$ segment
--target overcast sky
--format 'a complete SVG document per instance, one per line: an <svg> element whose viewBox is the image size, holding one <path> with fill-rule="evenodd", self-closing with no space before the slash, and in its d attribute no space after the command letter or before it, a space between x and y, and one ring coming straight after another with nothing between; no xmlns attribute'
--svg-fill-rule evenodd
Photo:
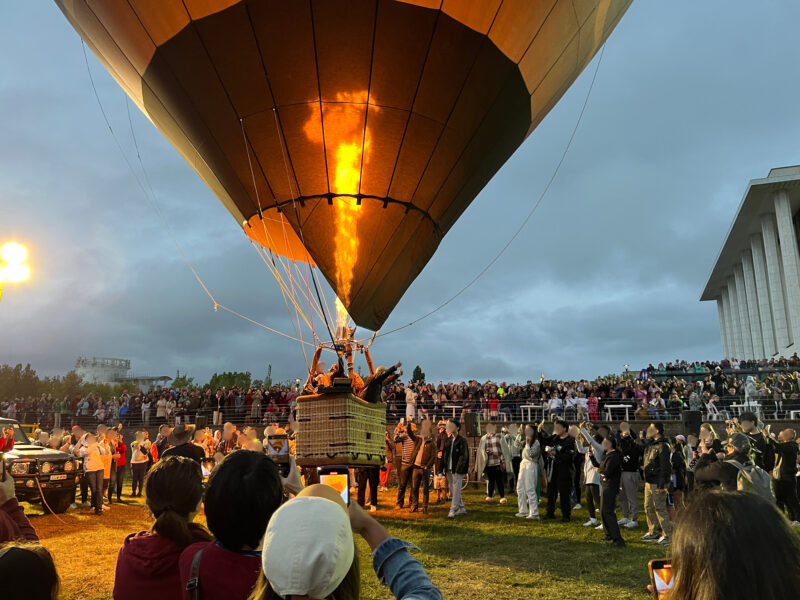
<svg viewBox="0 0 800 600"><path fill-rule="evenodd" d="M670 359L719 359L721 351L716 305L697 301L749 180L766 176L771 167L800 164L800 121L797 117L800 3L794 1L704 0L636 0L609 39L585 116L559 175L527 228L481 281L428 320L378 340L372 348L377 364L402 360L408 372L419 363L430 380L564 378L592 377ZM213 308L142 192L104 123L90 85L79 38L52 1L0 0L0 241L17 240L29 245L33 278L23 286L6 285L0 307L0 363L29 362L44 374L66 373L79 355L130 358L136 374L174 374L177 368L205 381L213 371L249 370L260 379L270 363L277 381L301 376L305 367L299 345ZM454 294L498 252L534 204L555 167L574 126L594 72L594 61L462 216L384 326L386 331L415 319ZM234 220L177 153L131 103L134 129L160 206L190 260L221 303L283 332L293 331L278 287ZM123 93L90 52L89 61L100 97L129 161L138 170Z"/></svg>

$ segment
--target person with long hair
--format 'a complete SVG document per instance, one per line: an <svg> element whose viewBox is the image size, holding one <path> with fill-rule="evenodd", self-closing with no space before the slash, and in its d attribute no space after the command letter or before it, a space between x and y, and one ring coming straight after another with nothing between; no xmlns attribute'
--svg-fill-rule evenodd
<svg viewBox="0 0 800 600"><path fill-rule="evenodd" d="M267 528L262 551L262 572L249 600L284 600L313 599L358 600L361 596L361 571L353 534L360 534L371 548L374 568L379 581L388 586L396 600L442 600L442 593L433 584L422 566L407 550L414 546L389 535L385 528L367 514L357 503L353 502L347 507L336 490L327 486L317 484L306 489L275 512Z"/></svg>
<svg viewBox="0 0 800 600"><path fill-rule="evenodd" d="M516 491L518 499L518 511L515 516L520 518L539 519L538 505L539 501L539 475L542 465L541 446L538 440L538 433L535 427L529 424L524 426L524 437L522 432L517 433L513 443L521 452L521 460L517 482Z"/></svg>
<svg viewBox="0 0 800 600"><path fill-rule="evenodd" d="M733 598L757 598L761 600L792 600L798 597L800 586L800 542L774 504L754 493L713 491L699 494L684 510L673 534L672 549L673 589L668 595L669 600L725 600Z"/></svg>
<svg viewBox="0 0 800 600"><path fill-rule="evenodd" d="M290 470L287 478L282 478L277 465L262 452L240 450L229 455L213 471L209 479L204 499L204 509L209 530L215 537L216 541L196 543L188 547L182 552L179 562L181 583L186 600L191 598L188 588L197 590L200 598L223 598L227 600L245 600L254 587L261 568L261 543L269 521L284 499L284 490L295 495L303 489L294 459L290 457Z"/></svg>
<svg viewBox="0 0 800 600"><path fill-rule="evenodd" d="M203 491L201 465L192 459L172 455L157 462L147 474L144 485L146 504L154 519L151 530L129 535L118 553L113 594L114 600L181 600L182 590L179 574L178 561L183 550L193 543L212 540L211 535L201 526L192 522L200 509Z"/></svg>

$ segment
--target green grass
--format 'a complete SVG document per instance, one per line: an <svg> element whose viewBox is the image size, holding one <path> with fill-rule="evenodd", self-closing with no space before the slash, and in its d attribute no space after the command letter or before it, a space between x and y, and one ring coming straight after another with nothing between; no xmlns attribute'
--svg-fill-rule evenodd
<svg viewBox="0 0 800 600"><path fill-rule="evenodd" d="M645 589L648 582L647 563L650 559L665 556L667 549L638 542L645 530L643 513L638 529L622 531L629 547L613 550L602 539L604 532L580 525L589 518L586 509L573 512L573 522L535 521L515 518L516 496L508 495L508 505L484 504L482 491L472 489L463 494L468 515L447 520L448 505L432 505L429 516L391 510L396 496L395 490L380 495L378 519L395 536L415 544L421 549L415 554L446 599L547 600L597 599L646 600L651 597ZM106 600L111 598L117 553L126 534L150 528L151 518L141 500L126 497L127 505L116 505L101 517L95 517L87 509L71 510L62 516L42 515L39 506L24 505L44 545L52 552L61 578L63 600ZM372 569L370 550L362 539L358 538L362 572L362 597L366 600L391 598L389 590L379 585ZM82 551L87 539L92 540L92 577L86 577L86 559ZM205 523L202 513L196 521Z"/></svg>
<svg viewBox="0 0 800 600"><path fill-rule="evenodd" d="M446 518L447 507L436 507L427 518L407 519L403 513L387 511L388 516L379 518L392 534L417 545L421 551L415 554L446 598L459 600L489 598L509 600L590 598L644 600L651 597L645 588L649 582L647 564L650 559L666 556L667 549L639 542L639 537L646 532L643 515L640 528L622 531L628 546L621 549L611 548L602 540L604 533L581 525L589 516L585 509L573 512L572 522L548 521L531 521L516 518L516 496L510 496L508 505L485 504L480 490L466 491L464 501L469 514L452 520ZM369 548L359 539L362 563L363 597L369 599L386 598L390 593L379 585L373 573L365 567L371 564Z"/></svg>

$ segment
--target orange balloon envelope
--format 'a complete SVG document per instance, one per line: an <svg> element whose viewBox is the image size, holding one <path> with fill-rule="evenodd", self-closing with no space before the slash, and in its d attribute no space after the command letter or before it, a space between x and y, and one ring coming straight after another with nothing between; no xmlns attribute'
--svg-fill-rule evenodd
<svg viewBox="0 0 800 600"><path fill-rule="evenodd" d="M212 189L252 240L289 259L316 263L358 326L377 330L434 253L440 241L488 181L550 110L594 55L631 3L627 0L55 0L82 38L134 101Z"/></svg>

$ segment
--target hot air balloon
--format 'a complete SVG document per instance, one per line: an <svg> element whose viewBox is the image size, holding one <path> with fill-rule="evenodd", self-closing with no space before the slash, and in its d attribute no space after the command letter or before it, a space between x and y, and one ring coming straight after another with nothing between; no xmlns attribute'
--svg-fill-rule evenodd
<svg viewBox="0 0 800 600"><path fill-rule="evenodd" d="M55 0L77 32L125 91L210 187L250 238L272 254L317 266L357 325L377 331L435 251L444 236L484 186L540 122L591 59L629 6L631 0Z"/></svg>

